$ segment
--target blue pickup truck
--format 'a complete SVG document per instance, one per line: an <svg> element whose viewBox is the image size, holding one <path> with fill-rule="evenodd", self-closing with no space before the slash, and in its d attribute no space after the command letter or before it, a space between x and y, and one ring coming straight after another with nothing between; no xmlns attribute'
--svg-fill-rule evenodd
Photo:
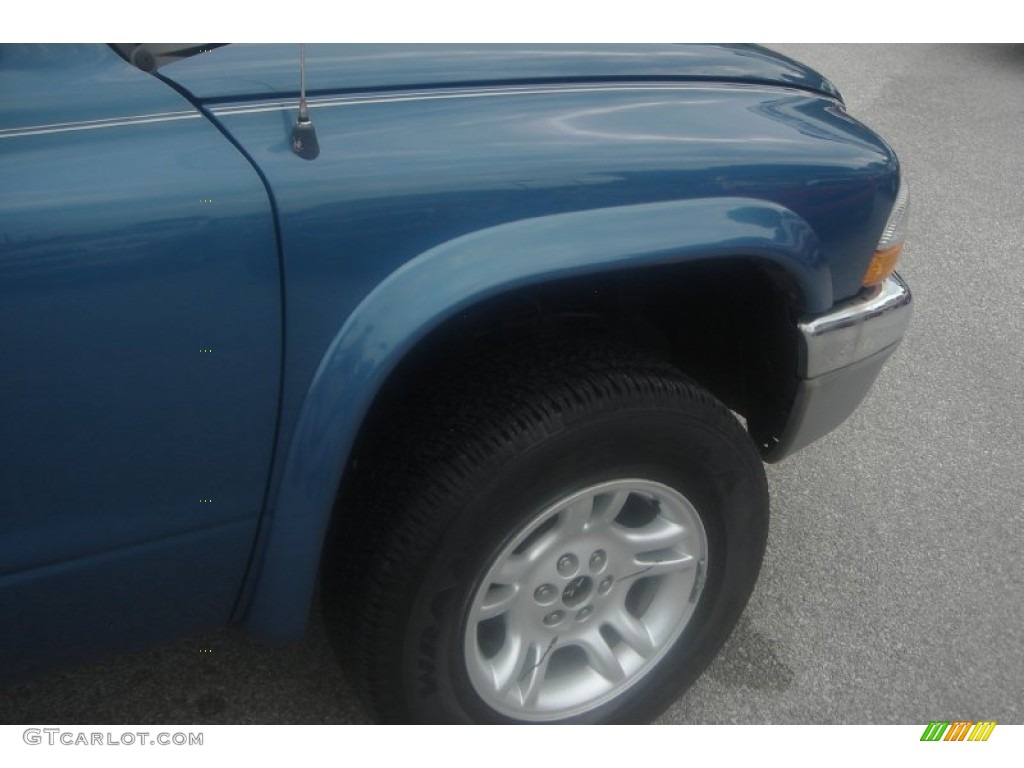
<svg viewBox="0 0 1024 768"><path fill-rule="evenodd" d="M0 52L0 671L8 682L106 653L235 623L271 641L301 637L318 594L340 661L379 719L394 722L646 722L695 680L728 637L755 584L767 538L769 504L764 468L834 429L855 409L902 338L912 310L909 289L894 271L903 244L908 198L896 157L882 139L851 116L831 82L791 59L755 46L341 46L5 45Z"/></svg>

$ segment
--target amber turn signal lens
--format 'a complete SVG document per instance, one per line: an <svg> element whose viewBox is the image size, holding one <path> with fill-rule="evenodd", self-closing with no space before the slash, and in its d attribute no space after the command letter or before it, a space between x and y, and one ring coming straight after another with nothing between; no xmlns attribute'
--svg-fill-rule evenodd
<svg viewBox="0 0 1024 768"><path fill-rule="evenodd" d="M864 287L878 285L894 272L903 247L902 243L891 248L880 251L876 251L870 262L862 281Z"/></svg>

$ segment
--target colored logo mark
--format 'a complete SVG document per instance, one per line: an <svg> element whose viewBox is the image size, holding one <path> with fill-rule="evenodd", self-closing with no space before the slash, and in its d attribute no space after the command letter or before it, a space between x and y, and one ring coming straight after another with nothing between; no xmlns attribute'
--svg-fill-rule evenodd
<svg viewBox="0 0 1024 768"><path fill-rule="evenodd" d="M921 737L920 741L987 741L992 732L997 724L996 721L930 721Z"/></svg>

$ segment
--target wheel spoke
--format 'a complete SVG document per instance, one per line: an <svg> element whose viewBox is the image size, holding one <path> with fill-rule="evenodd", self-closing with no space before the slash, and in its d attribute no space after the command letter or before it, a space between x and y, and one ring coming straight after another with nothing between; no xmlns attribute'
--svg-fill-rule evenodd
<svg viewBox="0 0 1024 768"><path fill-rule="evenodd" d="M623 679L625 673L619 660L613 651L599 631L595 630L577 641L586 654L590 666L608 681L614 683Z"/></svg>
<svg viewBox="0 0 1024 768"><path fill-rule="evenodd" d="M560 516L559 535L564 537L582 533L587 527L591 519L594 509L594 496L586 495L577 500L564 510Z"/></svg>
<svg viewBox="0 0 1024 768"><path fill-rule="evenodd" d="M659 516L650 523L639 528L627 528L620 526L616 526L616 534L626 547L639 554L641 553L672 548L684 543L688 532L685 526Z"/></svg>
<svg viewBox="0 0 1024 768"><path fill-rule="evenodd" d="M497 572L491 582L503 584L517 584L526 578L529 571L562 537L558 529L548 531L534 541L530 543L526 550L520 553L511 553L501 563Z"/></svg>
<svg viewBox="0 0 1024 768"><path fill-rule="evenodd" d="M595 528L604 527L612 524L621 511L632 493L628 490L619 490L614 492L602 494L595 499L590 527Z"/></svg>
<svg viewBox="0 0 1024 768"><path fill-rule="evenodd" d="M491 662L494 690L502 698L512 697L518 706L534 706L541 692L546 675L554 642L544 642L516 637L511 640Z"/></svg>
<svg viewBox="0 0 1024 768"><path fill-rule="evenodd" d="M525 555L510 555L501 562L492 580L492 584L513 585L519 584L527 575L531 562Z"/></svg>
<svg viewBox="0 0 1024 768"><path fill-rule="evenodd" d="M513 636L508 638L504 646L490 661L490 665L494 690L502 696L508 693L519 680L530 653L530 643L520 636Z"/></svg>
<svg viewBox="0 0 1024 768"><path fill-rule="evenodd" d="M532 664L521 671L519 677L519 685L522 705L532 707L536 705L546 676L554 642L550 642L545 645L534 643L528 658L535 659Z"/></svg>
<svg viewBox="0 0 1024 768"><path fill-rule="evenodd" d="M488 590L480 607L478 616L479 620L488 620L506 613L517 601L519 594L519 585L510 584L492 585Z"/></svg>
<svg viewBox="0 0 1024 768"><path fill-rule="evenodd" d="M671 550L664 550L633 559L637 571L631 576L640 577L651 577L695 569L699 561L696 557Z"/></svg>
<svg viewBox="0 0 1024 768"><path fill-rule="evenodd" d="M646 658L656 647L647 627L641 619L634 616L623 608L614 618L610 619L608 623L618 634L626 644L641 656Z"/></svg>
<svg viewBox="0 0 1024 768"><path fill-rule="evenodd" d="M559 533L553 530L546 533L531 543L523 553L511 553L501 562L497 571L492 579L492 583L515 585L521 583L527 576L530 570L560 539Z"/></svg>

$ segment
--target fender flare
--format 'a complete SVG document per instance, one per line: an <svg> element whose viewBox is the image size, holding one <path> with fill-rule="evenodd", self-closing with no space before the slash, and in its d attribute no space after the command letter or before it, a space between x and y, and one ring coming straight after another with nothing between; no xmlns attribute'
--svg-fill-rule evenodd
<svg viewBox="0 0 1024 768"><path fill-rule="evenodd" d="M832 306L832 277L823 259L818 238L807 222L787 208L766 201L735 197L676 201L580 211L527 219L480 230L443 243L411 259L372 290L355 309L330 344L309 387L288 450L275 501L271 506L255 585L243 622L250 631L269 638L292 639L304 632L316 581L322 545L349 452L380 388L403 357L442 322L470 306L516 288L572 277L659 265L740 256L760 258L781 266L800 288L804 311L824 311Z"/></svg>

